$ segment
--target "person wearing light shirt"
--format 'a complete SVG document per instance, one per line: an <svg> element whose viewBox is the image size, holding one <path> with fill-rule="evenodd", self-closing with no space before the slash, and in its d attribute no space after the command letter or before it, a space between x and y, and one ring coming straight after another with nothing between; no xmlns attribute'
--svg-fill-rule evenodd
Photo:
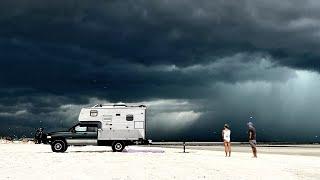
<svg viewBox="0 0 320 180"><path fill-rule="evenodd" d="M222 131L222 136L224 144L225 149L225 153L226 157L229 156L230 158L231 154L231 144L230 140L231 142L230 135L231 137L231 132L230 128L228 124L226 124L225 123L224 128Z"/></svg>

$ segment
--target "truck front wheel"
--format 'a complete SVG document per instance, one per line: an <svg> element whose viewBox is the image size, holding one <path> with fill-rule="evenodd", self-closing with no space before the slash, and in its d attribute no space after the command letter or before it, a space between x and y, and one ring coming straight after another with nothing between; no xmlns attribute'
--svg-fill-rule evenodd
<svg viewBox="0 0 320 180"><path fill-rule="evenodd" d="M54 140L51 145L51 148L53 152L65 152L67 149L67 145L65 141L61 140Z"/></svg>
<svg viewBox="0 0 320 180"><path fill-rule="evenodd" d="M120 141L114 141L112 144L112 148L113 152L122 152L125 147L125 146L124 142Z"/></svg>

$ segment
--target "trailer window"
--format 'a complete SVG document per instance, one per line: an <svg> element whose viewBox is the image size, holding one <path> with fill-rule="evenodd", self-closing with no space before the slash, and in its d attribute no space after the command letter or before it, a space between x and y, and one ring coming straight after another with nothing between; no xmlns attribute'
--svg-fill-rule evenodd
<svg viewBox="0 0 320 180"><path fill-rule="evenodd" d="M116 114L116 116L120 116L120 114Z"/></svg>
<svg viewBox="0 0 320 180"><path fill-rule="evenodd" d="M134 118L133 115L130 114L126 116L126 120L129 121L133 121Z"/></svg>
<svg viewBox="0 0 320 180"><path fill-rule="evenodd" d="M90 116L93 117L99 116L98 115L98 111L96 110L91 110L90 112Z"/></svg>

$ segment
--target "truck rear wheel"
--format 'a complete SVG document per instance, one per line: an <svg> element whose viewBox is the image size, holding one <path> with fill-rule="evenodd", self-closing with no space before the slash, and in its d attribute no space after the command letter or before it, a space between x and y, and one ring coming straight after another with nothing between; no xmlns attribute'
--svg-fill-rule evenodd
<svg viewBox="0 0 320 180"><path fill-rule="evenodd" d="M53 152L65 152L67 149L67 145L65 141L61 140L54 140L52 144L51 143L51 148Z"/></svg>
<svg viewBox="0 0 320 180"><path fill-rule="evenodd" d="M124 142L120 141L114 141L112 144L112 148L113 152L122 152L125 147L125 146Z"/></svg>

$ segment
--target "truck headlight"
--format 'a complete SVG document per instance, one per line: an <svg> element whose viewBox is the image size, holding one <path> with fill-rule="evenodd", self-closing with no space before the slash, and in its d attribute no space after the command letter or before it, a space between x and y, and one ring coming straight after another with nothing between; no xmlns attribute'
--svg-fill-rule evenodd
<svg viewBox="0 0 320 180"><path fill-rule="evenodd" d="M51 137L52 136L47 136L47 139L50 139Z"/></svg>

